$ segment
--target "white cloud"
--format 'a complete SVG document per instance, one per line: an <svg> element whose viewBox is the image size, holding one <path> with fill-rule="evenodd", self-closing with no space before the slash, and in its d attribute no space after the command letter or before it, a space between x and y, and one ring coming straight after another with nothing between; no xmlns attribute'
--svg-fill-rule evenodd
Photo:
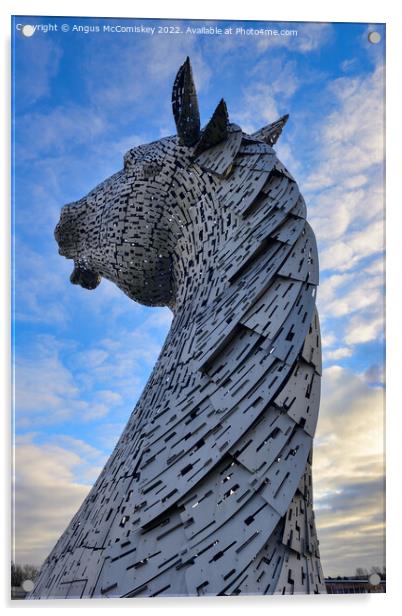
<svg viewBox="0 0 402 616"><path fill-rule="evenodd" d="M98 349L93 349L85 350L80 353L80 361L84 367L89 366L87 367L92 369L96 368L102 365L108 357L109 355L105 350L97 348Z"/></svg>
<svg viewBox="0 0 402 616"><path fill-rule="evenodd" d="M19 321L57 326L63 329L77 318L81 319L83 310L104 325L105 320L104 315L108 313L108 323L111 331L115 332L115 322L124 317L131 322L133 317L140 316L150 311L129 299L116 285L104 278L95 292L90 292L78 286L72 286L69 280L73 265L71 261L58 256L57 246L53 236L53 228L56 222L50 222L51 231L42 235L42 251L35 250L26 242L18 241L16 245L17 260L15 270L15 290L16 294L15 319ZM169 325L171 312L167 309L154 310L153 319L159 319ZM96 362L96 358L92 356L91 361Z"/></svg>
<svg viewBox="0 0 402 616"><path fill-rule="evenodd" d="M45 357L40 359L36 357L34 362L26 359L18 359L16 367L17 373L17 404L21 410L30 410L48 403L54 404L55 400L61 396L61 399L76 395L79 392L73 382L71 375L62 365L57 357ZM40 379L42 373L44 378ZM35 392L35 399L32 397Z"/></svg>
<svg viewBox="0 0 402 616"><path fill-rule="evenodd" d="M346 329L345 342L349 344L365 343L373 340L377 340L383 333L384 321L382 316L363 316L358 315L352 317Z"/></svg>
<svg viewBox="0 0 402 616"><path fill-rule="evenodd" d="M318 304L321 312L325 314L326 318L333 317L340 317L352 314L357 311L361 311L373 306L381 305L383 295L382 288L384 283L382 276L375 275L369 276L366 270L362 270L356 272L344 274L336 274L326 278L320 286L319 293Z"/></svg>
<svg viewBox="0 0 402 616"><path fill-rule="evenodd" d="M344 170L350 171L352 161L352 170L361 169L366 169L374 164L382 162L384 151L384 131L383 118L384 96L384 71L382 66L378 65L374 72L368 76L348 77L342 77L332 82L329 88L342 107L334 112L326 119L323 135L326 140L329 153L336 157L338 165L336 172L340 173ZM339 156L341 148L346 146L345 155L343 159Z"/></svg>
<svg viewBox="0 0 402 616"><path fill-rule="evenodd" d="M345 187L349 189L353 189L358 188L364 185L368 182L368 177L362 174L358 174L345 179L344 182L344 187Z"/></svg>
<svg viewBox="0 0 402 616"><path fill-rule="evenodd" d="M322 329L321 334L321 342L322 348L325 348L333 346L336 343L337 339L336 335L332 332L326 331L321 328Z"/></svg>
<svg viewBox="0 0 402 616"><path fill-rule="evenodd" d="M320 259L321 271L330 270L346 271L352 269L364 258L381 252L384 248L381 235L377 233L376 244L366 243L365 238L371 235L369 228L367 232L361 231L351 234L350 243L348 240L344 241L339 241L328 246L321 251ZM359 244L363 247L359 250Z"/></svg>
<svg viewBox="0 0 402 616"><path fill-rule="evenodd" d="M112 451L121 435L125 426L126 421L118 422L112 422L104 421L95 427L93 435L96 440L97 444L104 450L108 452Z"/></svg>
<svg viewBox="0 0 402 616"><path fill-rule="evenodd" d="M92 349L75 352L73 358L77 380L88 404L87 415L93 406L95 414L99 407L108 410L109 416L115 420L128 419L137 401L156 362L161 349L164 335L168 331L169 323L157 324L158 332L154 331L147 326L147 318L143 324L131 331L121 330L113 337L100 339ZM109 393L105 394L106 387ZM90 362L93 357L95 362Z"/></svg>
<svg viewBox="0 0 402 616"><path fill-rule="evenodd" d="M166 308L161 308L152 310L149 316L144 324L144 328L148 328L152 331L154 327L161 328L166 331L166 328L170 327L173 318L173 314L170 309Z"/></svg>
<svg viewBox="0 0 402 616"><path fill-rule="evenodd" d="M356 245L356 238L362 237L361 246L354 246L355 250L359 248L364 248L364 242L368 243L367 250L369 255L371 247L377 252L382 249L383 241L383 197L382 188L380 184L366 189L353 189L347 190L342 186L337 187L320 192L311 197L311 223L323 248L329 249L341 242L346 246L350 238ZM373 238L376 245L371 246ZM334 268L338 267L334 263Z"/></svg>
<svg viewBox="0 0 402 616"><path fill-rule="evenodd" d="M334 274L322 281L319 288L319 297L321 303L326 303L332 300L340 287L341 287L351 279L350 274Z"/></svg>
<svg viewBox="0 0 402 616"><path fill-rule="evenodd" d="M371 263L364 269L343 273L336 273L326 277L320 286L317 302L323 330L323 359L331 361L353 356L354 351L353 346L375 340L382 341L384 324L383 303L383 291L384 279L380 268L382 258ZM329 351L327 347L333 347Z"/></svg>
<svg viewBox="0 0 402 616"><path fill-rule="evenodd" d="M109 404L116 404L121 402L122 400L122 396L118 393L113 391L107 390L98 390L97 392L97 396L106 403Z"/></svg>
<svg viewBox="0 0 402 616"><path fill-rule="evenodd" d="M261 82L261 76L269 75L269 88L273 95L282 95L286 98L290 97L297 91L300 86L301 82L299 75L298 67L295 61L284 61L278 58L271 58L268 60L262 60L255 65L251 73L252 76L258 78L261 83L267 83L266 79ZM254 78L252 83L255 83Z"/></svg>
<svg viewBox="0 0 402 616"><path fill-rule="evenodd" d="M379 274L384 277L385 264L383 258L379 258L371 263L370 265L365 268L367 274Z"/></svg>
<svg viewBox="0 0 402 616"><path fill-rule="evenodd" d="M342 359L348 357L350 357L353 353L352 349L351 349L347 347L340 347L332 351L327 351L325 354L325 358L328 360L337 360Z"/></svg>
<svg viewBox="0 0 402 616"><path fill-rule="evenodd" d="M16 384L15 391L15 414L18 429L23 429L66 422L96 421L110 413L116 420L127 419L133 408L159 355L162 343L172 321L172 312L168 309L147 309L139 306L142 315L146 315L140 325L128 330L122 327L117 331L110 313L108 327L104 332L105 336L93 342L93 346L87 347L79 342L65 338L57 340L54 336L41 336L36 338L30 347L25 346L23 354L17 350L15 361ZM112 308L118 300L111 296ZM103 304L102 322L105 308Z"/></svg>

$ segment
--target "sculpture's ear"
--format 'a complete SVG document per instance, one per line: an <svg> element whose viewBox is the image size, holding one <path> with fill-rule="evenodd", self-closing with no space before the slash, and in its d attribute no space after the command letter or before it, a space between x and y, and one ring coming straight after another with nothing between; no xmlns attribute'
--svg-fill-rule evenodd
<svg viewBox="0 0 402 616"><path fill-rule="evenodd" d="M226 139L228 135L228 125L229 121L227 109L225 101L221 99L210 120L204 129L194 151L194 156L198 156L202 152L218 144Z"/></svg>
<svg viewBox="0 0 402 616"><path fill-rule="evenodd" d="M252 134L251 136L255 138L263 141L269 145L273 145L277 142L288 119L290 115L286 114L279 119L275 122L264 127Z"/></svg>
<svg viewBox="0 0 402 616"><path fill-rule="evenodd" d="M193 146L198 141L200 134L200 120L197 96L189 58L188 56L178 72L174 84L172 94L172 107L178 135L180 142L187 146Z"/></svg>

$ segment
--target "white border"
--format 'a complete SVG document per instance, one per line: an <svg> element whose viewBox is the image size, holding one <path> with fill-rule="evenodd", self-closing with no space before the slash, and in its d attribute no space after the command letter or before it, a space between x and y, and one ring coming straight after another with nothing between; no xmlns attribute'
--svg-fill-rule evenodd
<svg viewBox="0 0 402 616"><path fill-rule="evenodd" d="M310 613L338 614L340 609L359 614L378 616L379 609L388 611L400 606L399 592L402 588L399 566L401 561L401 534L400 465L398 461L402 435L401 424L402 406L396 383L400 380L402 335L400 323L402 307L398 296L401 256L401 181L401 127L400 118L402 107L400 87L402 22L400 4L391 0L367 0L363 3L353 3L349 0L338 0L334 2L289 0L285 3L269 3L253 0L235 4L234 0L203 0L199 2L172 0L168 2L130 3L119 0L90 2L86 0L53 1L49 0L3 0L0 9L0 24L4 54L2 54L3 82L1 101L4 163L1 167L3 194L0 210L1 246L1 279L3 283L0 305L2 387L3 434L5 441L1 458L4 466L2 476L3 516L1 527L4 531L0 578L2 607L20 612L26 609L65 609L81 613L86 609L117 610L132 613L134 608L171 615L190 610L196 612L214 608L236 614L248 607L257 611L278 610L284 616L304 609ZM260 20L387 23L387 29L387 324L387 552L387 595L356 595L305 597L254 597L190 599L137 599L126 602L109 600L28 602L9 601L10 517L9 513L10 493L10 357L9 319L10 251L9 231L10 223L9 139L10 134L10 19L11 14L28 15L151 17L217 19L247 19Z"/></svg>
<svg viewBox="0 0 402 616"><path fill-rule="evenodd" d="M310 0L305 0L301 3L296 0L289 0L285 3L273 3L269 5L253 0L237 4L230 0L223 0L219 3L213 0L203 0L199 2L188 0L172 0L168 3L155 1L148 4L130 3L123 0L114 0L110 2L99 0L95 3L85 0L59 0L56 4L50 0L4 0L3 5L10 14L35 15L129 17L143 18L154 17L217 19L236 19L300 21L377 22L384 22L390 14L395 14L397 8L386 0L380 3L373 0L365 1L364 6L345 0L339 0L335 3L327 3Z"/></svg>

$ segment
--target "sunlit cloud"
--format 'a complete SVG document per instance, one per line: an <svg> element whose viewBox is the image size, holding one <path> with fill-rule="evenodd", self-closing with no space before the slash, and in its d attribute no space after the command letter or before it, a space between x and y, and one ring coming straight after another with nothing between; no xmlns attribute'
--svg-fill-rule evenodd
<svg viewBox="0 0 402 616"><path fill-rule="evenodd" d="M13 550L15 554L15 562L40 565L89 491L90 486L83 483L82 470L88 475L89 469L88 465L77 451L51 443L36 444L31 436L17 439L15 450L15 486L14 490L15 526ZM75 472L81 476L79 482L75 477Z"/></svg>
<svg viewBox="0 0 402 616"><path fill-rule="evenodd" d="M316 436L314 452L314 490L316 515L325 575L353 575L357 566L384 566L384 527L385 521L384 498L384 413L384 392L382 387L370 387L364 379L336 365L324 370L320 415Z"/></svg>

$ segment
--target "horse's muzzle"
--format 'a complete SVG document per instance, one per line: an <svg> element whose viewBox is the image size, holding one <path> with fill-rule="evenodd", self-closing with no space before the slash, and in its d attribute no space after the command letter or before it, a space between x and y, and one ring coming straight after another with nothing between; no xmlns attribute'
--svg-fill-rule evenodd
<svg viewBox="0 0 402 616"><path fill-rule="evenodd" d="M73 271L70 277L70 282L73 284L78 284L84 288L90 290L94 289L100 284L101 280L101 276L97 273L82 266L76 263Z"/></svg>

